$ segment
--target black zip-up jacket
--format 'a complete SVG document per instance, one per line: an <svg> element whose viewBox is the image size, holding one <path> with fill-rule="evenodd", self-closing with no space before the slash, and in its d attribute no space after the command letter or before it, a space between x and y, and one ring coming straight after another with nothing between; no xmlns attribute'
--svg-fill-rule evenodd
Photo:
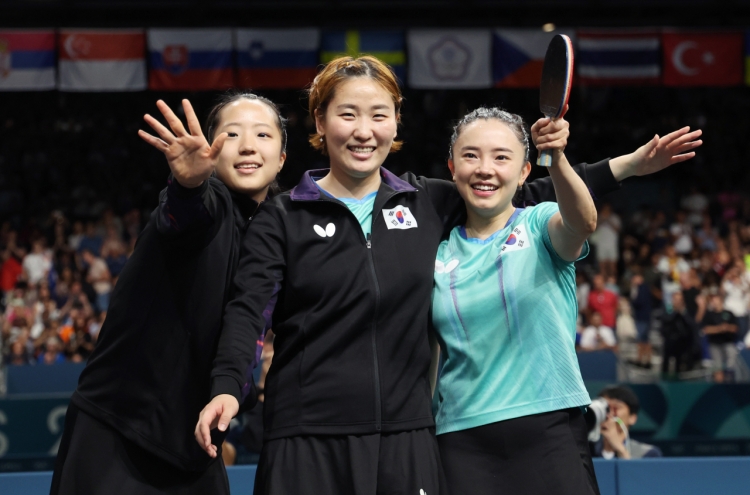
<svg viewBox="0 0 750 495"><path fill-rule="evenodd" d="M321 193L314 180L326 174L326 170L308 172L294 189L263 204L244 239L233 299L228 305L214 367L212 396L227 392L241 401L248 367L255 355L256 343L271 312L275 354L265 385L264 421L265 439L302 435L356 435L403 431L433 426L428 369L430 361L428 326L435 257L440 241L463 218L465 207L453 183L406 174L400 178L381 168L382 181L374 203L371 235L366 238L358 221L344 204ZM599 194L618 187L606 161L594 166L576 168L593 191ZM523 190L525 202L555 200L551 180L537 180Z"/></svg>
<svg viewBox="0 0 750 495"><path fill-rule="evenodd" d="M95 349L82 373L71 401L85 412L116 429L131 441L176 466L186 470L203 470L212 460L200 448L194 438L193 431L200 412L210 398L210 372L220 332L223 311L238 263L241 239L257 206L250 198L230 192L220 180L211 177L199 188L185 189L173 179L160 195L160 203L139 237L134 251L120 276L113 293L110 306Z"/></svg>

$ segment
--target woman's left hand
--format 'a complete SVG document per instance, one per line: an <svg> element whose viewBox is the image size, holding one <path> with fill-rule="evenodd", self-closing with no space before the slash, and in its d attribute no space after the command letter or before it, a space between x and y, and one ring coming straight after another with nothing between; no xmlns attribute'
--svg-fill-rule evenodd
<svg viewBox="0 0 750 495"><path fill-rule="evenodd" d="M661 137L657 135L644 145L631 154L621 156L610 160L610 167L616 180L621 181L632 176L644 176L660 171L674 164L689 160L695 156L694 150L704 143L698 138L703 134L701 129L690 132L690 127L685 127Z"/></svg>
<svg viewBox="0 0 750 495"><path fill-rule="evenodd" d="M553 120L547 117L539 119L531 128L532 139L538 151L551 150L562 152L565 149L569 135L569 124L563 117L567 113L568 107L567 105L559 118Z"/></svg>

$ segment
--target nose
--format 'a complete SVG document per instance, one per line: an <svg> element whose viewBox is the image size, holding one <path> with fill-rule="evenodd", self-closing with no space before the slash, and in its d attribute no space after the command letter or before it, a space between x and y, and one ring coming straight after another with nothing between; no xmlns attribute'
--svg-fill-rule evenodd
<svg viewBox="0 0 750 495"><path fill-rule="evenodd" d="M478 176L485 178L493 175L494 170L491 164L491 159L487 158L484 158L479 161L477 168L475 172Z"/></svg>
<svg viewBox="0 0 750 495"><path fill-rule="evenodd" d="M256 153L255 143L254 136L246 134L241 138L239 149L239 153L242 155L250 155Z"/></svg>
<svg viewBox="0 0 750 495"><path fill-rule="evenodd" d="M353 137L358 140L363 141L367 141L372 137L373 133L370 124L366 119L362 118L358 120L354 129Z"/></svg>

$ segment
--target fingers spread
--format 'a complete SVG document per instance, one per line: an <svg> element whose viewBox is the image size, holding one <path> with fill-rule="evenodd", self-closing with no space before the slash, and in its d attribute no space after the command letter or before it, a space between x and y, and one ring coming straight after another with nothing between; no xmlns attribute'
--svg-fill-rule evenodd
<svg viewBox="0 0 750 495"><path fill-rule="evenodd" d="M166 142L149 134L142 130L138 130L138 134L143 140L157 149L163 152L165 152L169 146Z"/></svg>
<svg viewBox="0 0 750 495"><path fill-rule="evenodd" d="M179 118L178 118L165 102L161 100L157 100L157 106L164 116L173 132L178 137L180 137L188 134Z"/></svg>
<svg viewBox="0 0 750 495"><path fill-rule="evenodd" d="M695 152L690 152L671 157L670 162L670 164L674 164L678 163L683 162L692 158L695 156Z"/></svg>
<svg viewBox="0 0 750 495"><path fill-rule="evenodd" d="M196 136L202 136L202 133L199 121L191 104L188 99L183 99L182 102L183 107L190 132L191 135Z"/></svg>
<svg viewBox="0 0 750 495"><path fill-rule="evenodd" d="M144 117L144 121L156 131L159 136L168 144L170 144L174 142L176 138L168 129L152 116L145 114Z"/></svg>
<svg viewBox="0 0 750 495"><path fill-rule="evenodd" d="M210 150L209 157L211 160L215 160L219 155L227 138L228 138L228 133L221 133L215 138Z"/></svg>

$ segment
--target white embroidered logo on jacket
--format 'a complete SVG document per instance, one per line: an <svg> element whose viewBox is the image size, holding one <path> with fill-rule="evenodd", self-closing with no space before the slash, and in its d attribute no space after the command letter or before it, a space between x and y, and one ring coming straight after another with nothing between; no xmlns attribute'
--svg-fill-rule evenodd
<svg viewBox="0 0 750 495"><path fill-rule="evenodd" d="M388 229L401 229L401 230L414 228L418 227L417 221L408 208L401 205L399 205L392 209L383 209L382 211L385 222Z"/></svg>
<svg viewBox="0 0 750 495"><path fill-rule="evenodd" d="M336 228L333 223L328 223L325 229L316 224L313 226L314 230L319 236L324 238L327 237L331 237L335 234Z"/></svg>
<svg viewBox="0 0 750 495"><path fill-rule="evenodd" d="M512 232L506 240L501 249L501 253L506 253L523 249L530 247L530 243L525 225L519 225L514 228Z"/></svg>
<svg viewBox="0 0 750 495"><path fill-rule="evenodd" d="M435 261L435 272L439 274L445 273L449 273L455 269L459 264L459 259L453 259L444 264L442 261L438 260Z"/></svg>

